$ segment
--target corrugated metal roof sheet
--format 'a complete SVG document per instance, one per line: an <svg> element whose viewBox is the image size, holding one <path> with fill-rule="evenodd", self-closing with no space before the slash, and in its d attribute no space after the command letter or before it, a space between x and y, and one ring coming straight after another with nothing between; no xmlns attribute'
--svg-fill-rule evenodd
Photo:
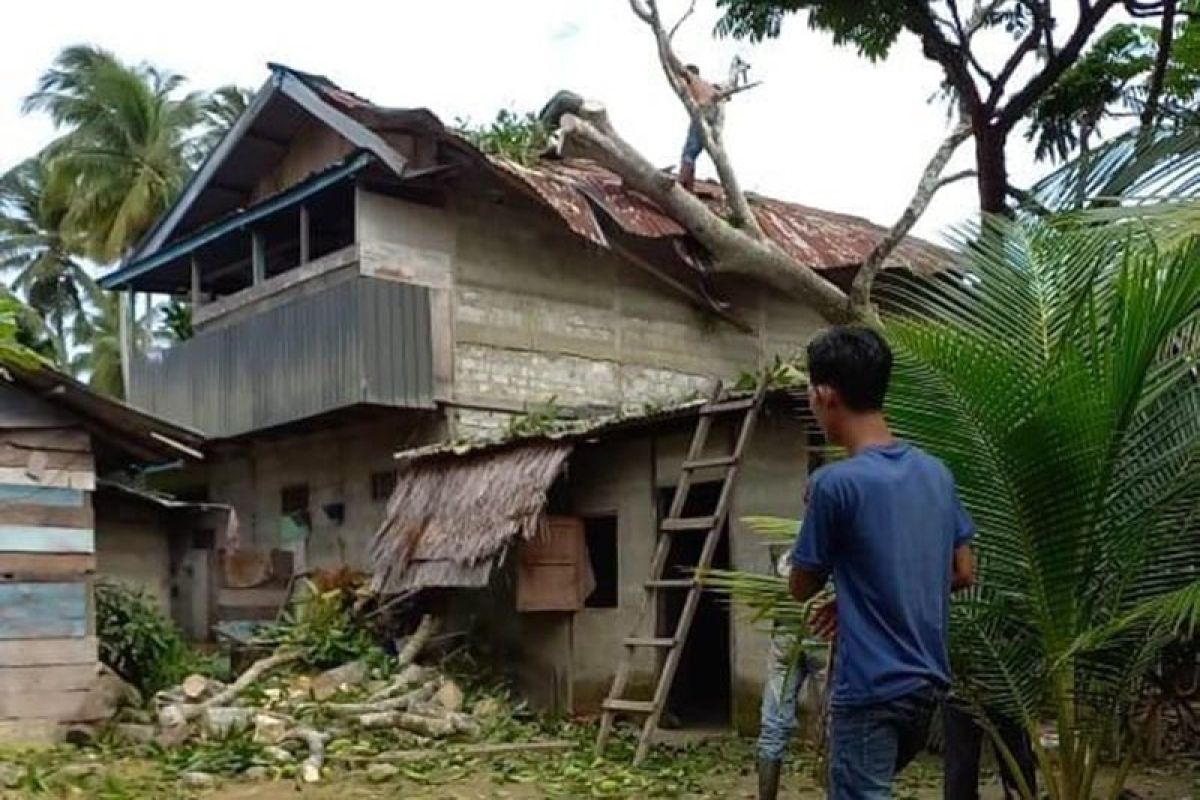
<svg viewBox="0 0 1200 800"><path fill-rule="evenodd" d="M333 106L376 130L418 129L435 134L510 179L553 211L574 233L602 247L609 244L596 213L597 208L619 226L625 234L646 239L682 238L688 236L683 227L645 196L625 186L619 176L595 162L580 159L544 160L531 167L484 155L446 126L427 109L397 109L381 107L336 85L326 77L293 71ZM864 218L805 206L759 195L748 196L766 235L797 261L819 271L852 267L860 264L887 229ZM903 267L919 273L932 273L948 264L947 252L928 242L909 236L894 252L885 266ZM697 181L697 194L719 211L724 207L723 192L718 183Z"/></svg>

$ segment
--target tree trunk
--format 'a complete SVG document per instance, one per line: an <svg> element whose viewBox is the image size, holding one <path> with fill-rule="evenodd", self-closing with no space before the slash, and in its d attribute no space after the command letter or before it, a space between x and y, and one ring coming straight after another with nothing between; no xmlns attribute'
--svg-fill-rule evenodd
<svg viewBox="0 0 1200 800"><path fill-rule="evenodd" d="M983 125L975 124L976 162L977 166L980 207L985 214L1008 214L1006 199L1008 192L1008 182L1005 146L1008 132L988 124Z"/></svg>

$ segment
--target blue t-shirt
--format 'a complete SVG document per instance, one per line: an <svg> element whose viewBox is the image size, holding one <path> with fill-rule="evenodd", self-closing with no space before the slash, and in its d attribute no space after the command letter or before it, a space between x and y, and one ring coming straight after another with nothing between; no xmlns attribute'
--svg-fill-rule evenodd
<svg viewBox="0 0 1200 800"><path fill-rule="evenodd" d="M817 470L811 478L805 521L792 553L792 566L809 572L832 573L835 586L839 632L832 701L835 705L856 706L888 701L930 685L948 687L950 681L947 642L953 550L972 538L975 528L959 500L951 473L940 461L908 443L900 442L866 449L849 458Z"/></svg>

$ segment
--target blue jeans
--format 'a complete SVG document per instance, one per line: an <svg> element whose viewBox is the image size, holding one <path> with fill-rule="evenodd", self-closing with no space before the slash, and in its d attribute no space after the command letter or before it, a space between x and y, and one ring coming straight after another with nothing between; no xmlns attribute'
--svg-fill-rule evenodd
<svg viewBox="0 0 1200 800"><path fill-rule="evenodd" d="M929 687L887 702L863 706L833 706L830 723L829 789L827 797L831 800L887 800L892 797L891 789L894 776L899 772L925 747L932 718L941 701L942 691Z"/></svg>
<svg viewBox="0 0 1200 800"><path fill-rule="evenodd" d="M763 689L758 747L759 758L765 760L782 760L797 724L796 715L797 699L806 679L811 675L814 666L808 656L802 652L793 664L795 639L787 636L772 636L767 667L767 679Z"/></svg>

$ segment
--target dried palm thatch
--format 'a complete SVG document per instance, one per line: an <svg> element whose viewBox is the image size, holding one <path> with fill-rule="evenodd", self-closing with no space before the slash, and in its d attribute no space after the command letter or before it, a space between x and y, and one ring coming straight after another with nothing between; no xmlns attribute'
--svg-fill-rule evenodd
<svg viewBox="0 0 1200 800"><path fill-rule="evenodd" d="M385 593L428 587L482 587L488 582L492 566L510 543L535 537L543 526L547 491L562 470L573 447L569 442L542 441L466 456L417 459L401 471L383 522L372 540L373 590Z"/></svg>

